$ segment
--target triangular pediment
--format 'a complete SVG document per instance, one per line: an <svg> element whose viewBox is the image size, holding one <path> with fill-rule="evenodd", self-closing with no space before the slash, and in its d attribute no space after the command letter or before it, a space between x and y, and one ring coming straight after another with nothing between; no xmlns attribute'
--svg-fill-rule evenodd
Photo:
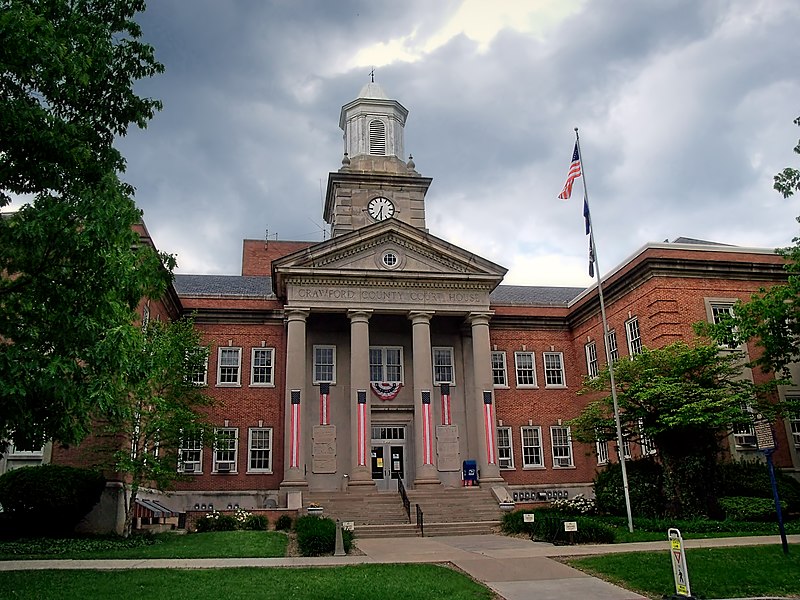
<svg viewBox="0 0 800 600"><path fill-rule="evenodd" d="M273 279L276 295L285 297L286 280L299 278L316 278L327 281L356 281L377 284L381 282L416 282L423 285L435 282L455 285L459 282L479 284L490 292L500 283L506 272L505 268L410 225L394 219L390 219L320 243L282 258L273 263Z"/></svg>

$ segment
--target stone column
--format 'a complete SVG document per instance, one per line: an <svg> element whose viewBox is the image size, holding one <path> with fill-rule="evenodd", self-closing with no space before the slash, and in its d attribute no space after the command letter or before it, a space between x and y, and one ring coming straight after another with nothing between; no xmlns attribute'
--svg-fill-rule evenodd
<svg viewBox="0 0 800 600"><path fill-rule="evenodd" d="M287 334L284 436L284 480L280 487L307 487L302 417L304 404L308 401L306 390L306 320L311 310L300 308L287 309Z"/></svg>
<svg viewBox="0 0 800 600"><path fill-rule="evenodd" d="M413 354L414 402L415 462L416 474L414 486L440 484L435 463L435 436L432 421L428 433L428 442L431 446L426 453L425 440L426 426L423 405L423 397L427 396L428 401L433 402L433 386L432 355L430 331L430 321L434 312L412 311L408 314L412 322L412 350ZM431 406L431 416L433 411Z"/></svg>
<svg viewBox="0 0 800 600"><path fill-rule="evenodd" d="M374 485L371 473L371 422L370 413L371 403L369 361L369 320L372 310L349 310L348 315L351 326L350 371L351 441L351 449L352 464L349 481L349 485Z"/></svg>
<svg viewBox="0 0 800 600"><path fill-rule="evenodd" d="M478 444L478 466L480 470L480 481L488 483L503 481L498 467L496 432L496 415L494 402L493 381L491 362L491 349L489 331L489 319L493 313L470 313L468 319L471 324L474 378L473 406L472 413L478 424L479 439Z"/></svg>

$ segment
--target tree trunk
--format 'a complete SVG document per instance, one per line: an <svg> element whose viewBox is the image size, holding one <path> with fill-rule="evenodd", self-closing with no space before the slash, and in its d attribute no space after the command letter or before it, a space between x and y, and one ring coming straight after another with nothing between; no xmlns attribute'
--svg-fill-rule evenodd
<svg viewBox="0 0 800 600"><path fill-rule="evenodd" d="M136 483L131 485L130 497L127 492L128 484L123 482L123 488L125 491L125 520L123 533L123 537L127 538L131 535L133 518L139 486Z"/></svg>

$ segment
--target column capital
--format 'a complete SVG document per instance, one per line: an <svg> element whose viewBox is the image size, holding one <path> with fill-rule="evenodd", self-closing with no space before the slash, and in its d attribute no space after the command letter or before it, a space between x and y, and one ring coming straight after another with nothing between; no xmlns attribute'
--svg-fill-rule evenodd
<svg viewBox="0 0 800 600"><path fill-rule="evenodd" d="M471 326L482 325L488 325L491 318L495 313L492 311L485 311L481 312L472 312L468 314L467 319Z"/></svg>
<svg viewBox="0 0 800 600"><path fill-rule="evenodd" d="M311 311L309 308L299 308L287 307L285 310L285 319L288 321L305 321L309 315Z"/></svg>
<svg viewBox="0 0 800 600"><path fill-rule="evenodd" d="M368 322L373 312L372 310L364 309L351 309L347 311L347 317L350 319L351 323L360 322Z"/></svg>
<svg viewBox="0 0 800 600"><path fill-rule="evenodd" d="M411 311L408 313L408 317L412 322L412 324L429 323L434 314L434 311Z"/></svg>

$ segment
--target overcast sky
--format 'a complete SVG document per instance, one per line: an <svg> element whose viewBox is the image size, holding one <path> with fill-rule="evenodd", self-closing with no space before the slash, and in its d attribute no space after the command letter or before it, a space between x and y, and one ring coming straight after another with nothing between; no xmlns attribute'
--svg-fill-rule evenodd
<svg viewBox="0 0 800 600"><path fill-rule="evenodd" d="M132 131L120 144L148 227L160 249L177 255L180 273L240 274L241 239L250 238L321 241L327 226L321 218L327 174L340 168L343 146L338 120L341 106L356 97L374 65L376 82L410 111L404 143L422 175L434 178L426 199L429 232L509 268L505 284L589 285L582 215L582 185L579 179L570 202L556 200L568 172L576 125L579 129L601 269L608 272L645 243L685 236L739 245L769 247L788 244L797 231L800 198L785 200L771 188L774 173L800 160L792 152L800 133L791 121L800 114L800 6L796 0L541 0L269 1L153 0L139 21L167 72L138 86L141 94L160 98L165 106L145 131Z"/></svg>

